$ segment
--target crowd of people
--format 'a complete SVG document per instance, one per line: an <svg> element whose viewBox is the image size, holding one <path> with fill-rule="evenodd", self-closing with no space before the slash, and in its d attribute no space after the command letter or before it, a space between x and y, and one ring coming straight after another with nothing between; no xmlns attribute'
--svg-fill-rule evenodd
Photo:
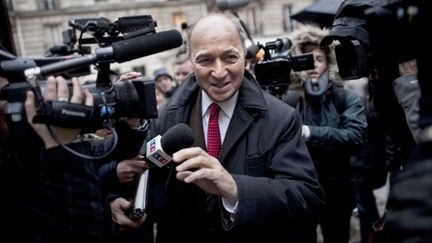
<svg viewBox="0 0 432 243"><path fill-rule="evenodd" d="M134 117L123 117L116 120L114 127L118 140L113 136L96 137L82 135L84 129L41 124L34 120L40 100L36 99L34 89L26 93L24 112L31 131L27 138L10 138L6 125L10 122L1 108L0 182L2 197L0 207L4 209L6 226L1 229L1 238L27 242L182 242L318 242L317 229L319 225L324 243L348 243L350 239L350 220L355 207L359 211L362 243L373 242L377 221L384 220L378 212L373 190L385 184L390 165L398 164L398 147L387 134L374 106L374 82L366 80L359 89L351 89L339 75L333 45L322 45L322 41L330 31L311 24L301 25L290 34L293 54L313 53L314 69L293 73L290 84L282 97L276 97L262 88L248 64L244 33L238 22L224 14L209 14L187 28L186 51L177 52L173 67L160 67L153 72L158 110L158 119L145 120ZM192 146L175 152L170 163L160 169L144 158L146 140L162 134L180 122L188 125L193 132L195 141ZM93 95L87 90L82 90L77 80L73 79L73 90L69 89L63 77L48 77L42 101L57 103L71 103L83 107L93 107ZM137 219L130 217L138 178L144 171L148 171L146 216ZM99 155L107 152L114 143L116 148L109 156L96 160L87 159L65 150L63 144L85 154ZM142 74L133 72L121 76L118 82L137 78ZM416 80L416 70L411 70L401 77ZM409 93L418 99L419 93ZM28 146L23 154L22 145ZM406 104L412 110L413 104Z"/></svg>

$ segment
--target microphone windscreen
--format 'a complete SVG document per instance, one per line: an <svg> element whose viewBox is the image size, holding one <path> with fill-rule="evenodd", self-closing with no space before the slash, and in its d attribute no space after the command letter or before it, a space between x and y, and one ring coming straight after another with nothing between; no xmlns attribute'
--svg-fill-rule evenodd
<svg viewBox="0 0 432 243"><path fill-rule="evenodd" d="M256 56L256 55L260 49L261 48L257 45L252 45L247 48L246 57L246 59L255 58Z"/></svg>
<svg viewBox="0 0 432 243"><path fill-rule="evenodd" d="M176 125L167 130L161 139L161 145L164 152L171 156L176 152L184 148L191 147L195 141L193 132L190 127L183 123L180 123Z"/></svg>
<svg viewBox="0 0 432 243"><path fill-rule="evenodd" d="M167 31L162 31L157 33L144 35L120 41L113 43L112 45L114 56L115 61L120 63L125 61L129 61L138 58L146 56L164 51L181 46L183 43L183 39L180 32L176 30L171 30Z"/></svg>

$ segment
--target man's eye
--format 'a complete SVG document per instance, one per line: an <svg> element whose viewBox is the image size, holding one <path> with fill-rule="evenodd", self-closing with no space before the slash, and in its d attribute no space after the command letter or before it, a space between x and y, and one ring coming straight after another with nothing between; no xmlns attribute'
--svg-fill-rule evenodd
<svg viewBox="0 0 432 243"><path fill-rule="evenodd" d="M199 58L197 61L197 63L201 64L201 65L210 63L211 61L211 59L209 58Z"/></svg>
<svg viewBox="0 0 432 243"><path fill-rule="evenodd" d="M239 57L236 55L231 55L227 56L226 60L229 62L236 62L237 61Z"/></svg>

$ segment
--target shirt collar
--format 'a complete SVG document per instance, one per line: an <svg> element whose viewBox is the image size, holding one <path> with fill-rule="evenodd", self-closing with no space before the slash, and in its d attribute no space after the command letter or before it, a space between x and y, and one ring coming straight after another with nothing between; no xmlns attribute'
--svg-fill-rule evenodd
<svg viewBox="0 0 432 243"><path fill-rule="evenodd" d="M209 106L213 103L217 103L222 111L227 115L230 120L232 116L237 102L238 96L238 91L229 99L225 101L221 102L214 102L202 89L202 92L201 114L203 118L205 114L207 111Z"/></svg>

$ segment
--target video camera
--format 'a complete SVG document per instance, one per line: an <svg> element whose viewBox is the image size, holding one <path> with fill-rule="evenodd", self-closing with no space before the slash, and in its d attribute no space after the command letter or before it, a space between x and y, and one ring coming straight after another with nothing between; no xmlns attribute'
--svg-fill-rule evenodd
<svg viewBox="0 0 432 243"><path fill-rule="evenodd" d="M430 26L432 15L432 2L419 0L382 1L376 0L344 0L337 11L330 33L321 41L321 46L327 46L335 40L339 42L339 46L336 46L336 54L340 75L345 79L357 79L363 77L369 77L369 96L380 122L386 124L385 129L392 140L398 147L399 153L404 159L408 158L412 149L419 140L423 129L432 125L432 89L431 85L432 75L430 65L431 49L426 47L430 45L426 30ZM411 75L407 75L399 69L408 63L416 63L415 67L411 69Z"/></svg>
<svg viewBox="0 0 432 243"><path fill-rule="evenodd" d="M137 16L126 16L118 18L115 22L112 22L108 19L103 17L95 18L85 18L71 19L68 23L70 28L62 32L63 40L63 44L51 47L47 52L46 56L63 56L78 53L82 55L91 53L91 48L88 46L82 46L88 44L97 44L102 47L110 45L114 42L125 39L131 38L140 35L150 33L155 33L155 27L157 27L157 22L153 20L151 15L141 15ZM84 33L91 33L92 37L90 38L84 38ZM79 36L77 38L77 32L80 32Z"/></svg>
<svg viewBox="0 0 432 243"><path fill-rule="evenodd" d="M325 37L321 43L322 46L326 46L337 40L340 44L335 47L336 56L339 70L341 77L346 80L367 77L375 69L381 69L379 76L383 75L393 79L399 75L397 68L397 64L409 60L416 59L418 42L421 38L413 38L413 36L419 36L421 21L420 13L425 12L420 9L427 9L420 6L428 4L421 1L393 1L394 3L382 5L381 1L375 0L361 1L351 0L342 3L337 12L331 29L329 35ZM390 68L389 70L382 65Z"/></svg>
<svg viewBox="0 0 432 243"><path fill-rule="evenodd" d="M95 99L94 111L85 113L86 117L78 118L73 114L78 114L83 107L71 106L67 103L61 102L44 102L39 104L42 118L39 122L66 127L90 127L95 129L103 127L100 120L113 119L125 116L149 119L157 117L154 81L147 79L112 83L110 77L111 72L109 65L115 62L120 63L174 48L182 45L182 35L176 30L172 30L155 33L156 22L152 20L151 15L141 16L123 17L114 23L104 18L77 19L69 21L74 30L69 32L71 43L74 43L74 31L80 30L81 34L77 41L79 46L92 43L98 43L100 47L95 49L94 53L85 55L47 57L34 59L28 58L18 58L4 51L0 51L0 75L8 79L9 85L1 89L0 98L7 101L5 110L10 134L14 136L26 136L28 126L25 116L24 103L27 91L33 89L36 95L41 95L39 82L39 78L51 75L58 75L78 68L87 67L93 64L98 66L97 80L90 89ZM84 39L82 34L89 30L94 38ZM71 112L63 113L68 108Z"/></svg>
<svg viewBox="0 0 432 243"><path fill-rule="evenodd" d="M290 76L292 71L300 71L312 69L314 68L314 63L313 54L309 53L308 54L294 55L296 56L291 55L290 50L292 43L290 39L286 38L279 38L274 41L265 43L265 46L258 44L260 49L264 50L264 55L263 60L255 65L254 70L257 81L262 87L271 93L276 96L282 95L288 87L291 80Z"/></svg>
<svg viewBox="0 0 432 243"><path fill-rule="evenodd" d="M48 49L45 55L46 57L57 56L63 56L72 55L77 53L83 55L92 53L90 44L98 44L99 47L106 47L111 45L115 42L136 37L142 35L156 33L155 29L157 22L153 20L152 15L139 15L137 16L129 16L121 17L117 20L113 22L103 17L95 18L85 18L71 19L68 23L70 28L62 32L63 40L63 44L54 46ZM98 77L99 79L98 86L109 86L109 76L112 72L109 70L109 66L97 63L96 66L99 70ZM90 65L67 71L62 74L65 78L75 77L90 74ZM88 34L92 37L85 37L85 34Z"/></svg>
<svg viewBox="0 0 432 243"><path fill-rule="evenodd" d="M394 157L401 158L404 163L391 175L390 185L391 189L387 204L386 215L379 220L379 224L374 225L373 242L429 242L431 238L430 228L431 210L430 182L431 174L430 166L431 162L432 120L432 77L431 60L432 52L428 30L432 21L432 2L423 0L375 1L364 1L345 0L340 7L336 15L330 35L320 44L325 45L334 40L338 40L347 53L337 56L339 64L349 59L356 60L347 66L339 66L339 70L347 77L357 78L363 76L370 76L370 87L375 89L373 104L384 128L397 147ZM409 63L416 63L416 67L412 68L409 76L400 68ZM368 61L367 66L361 61L365 56ZM357 41L357 48L352 48L353 41Z"/></svg>

